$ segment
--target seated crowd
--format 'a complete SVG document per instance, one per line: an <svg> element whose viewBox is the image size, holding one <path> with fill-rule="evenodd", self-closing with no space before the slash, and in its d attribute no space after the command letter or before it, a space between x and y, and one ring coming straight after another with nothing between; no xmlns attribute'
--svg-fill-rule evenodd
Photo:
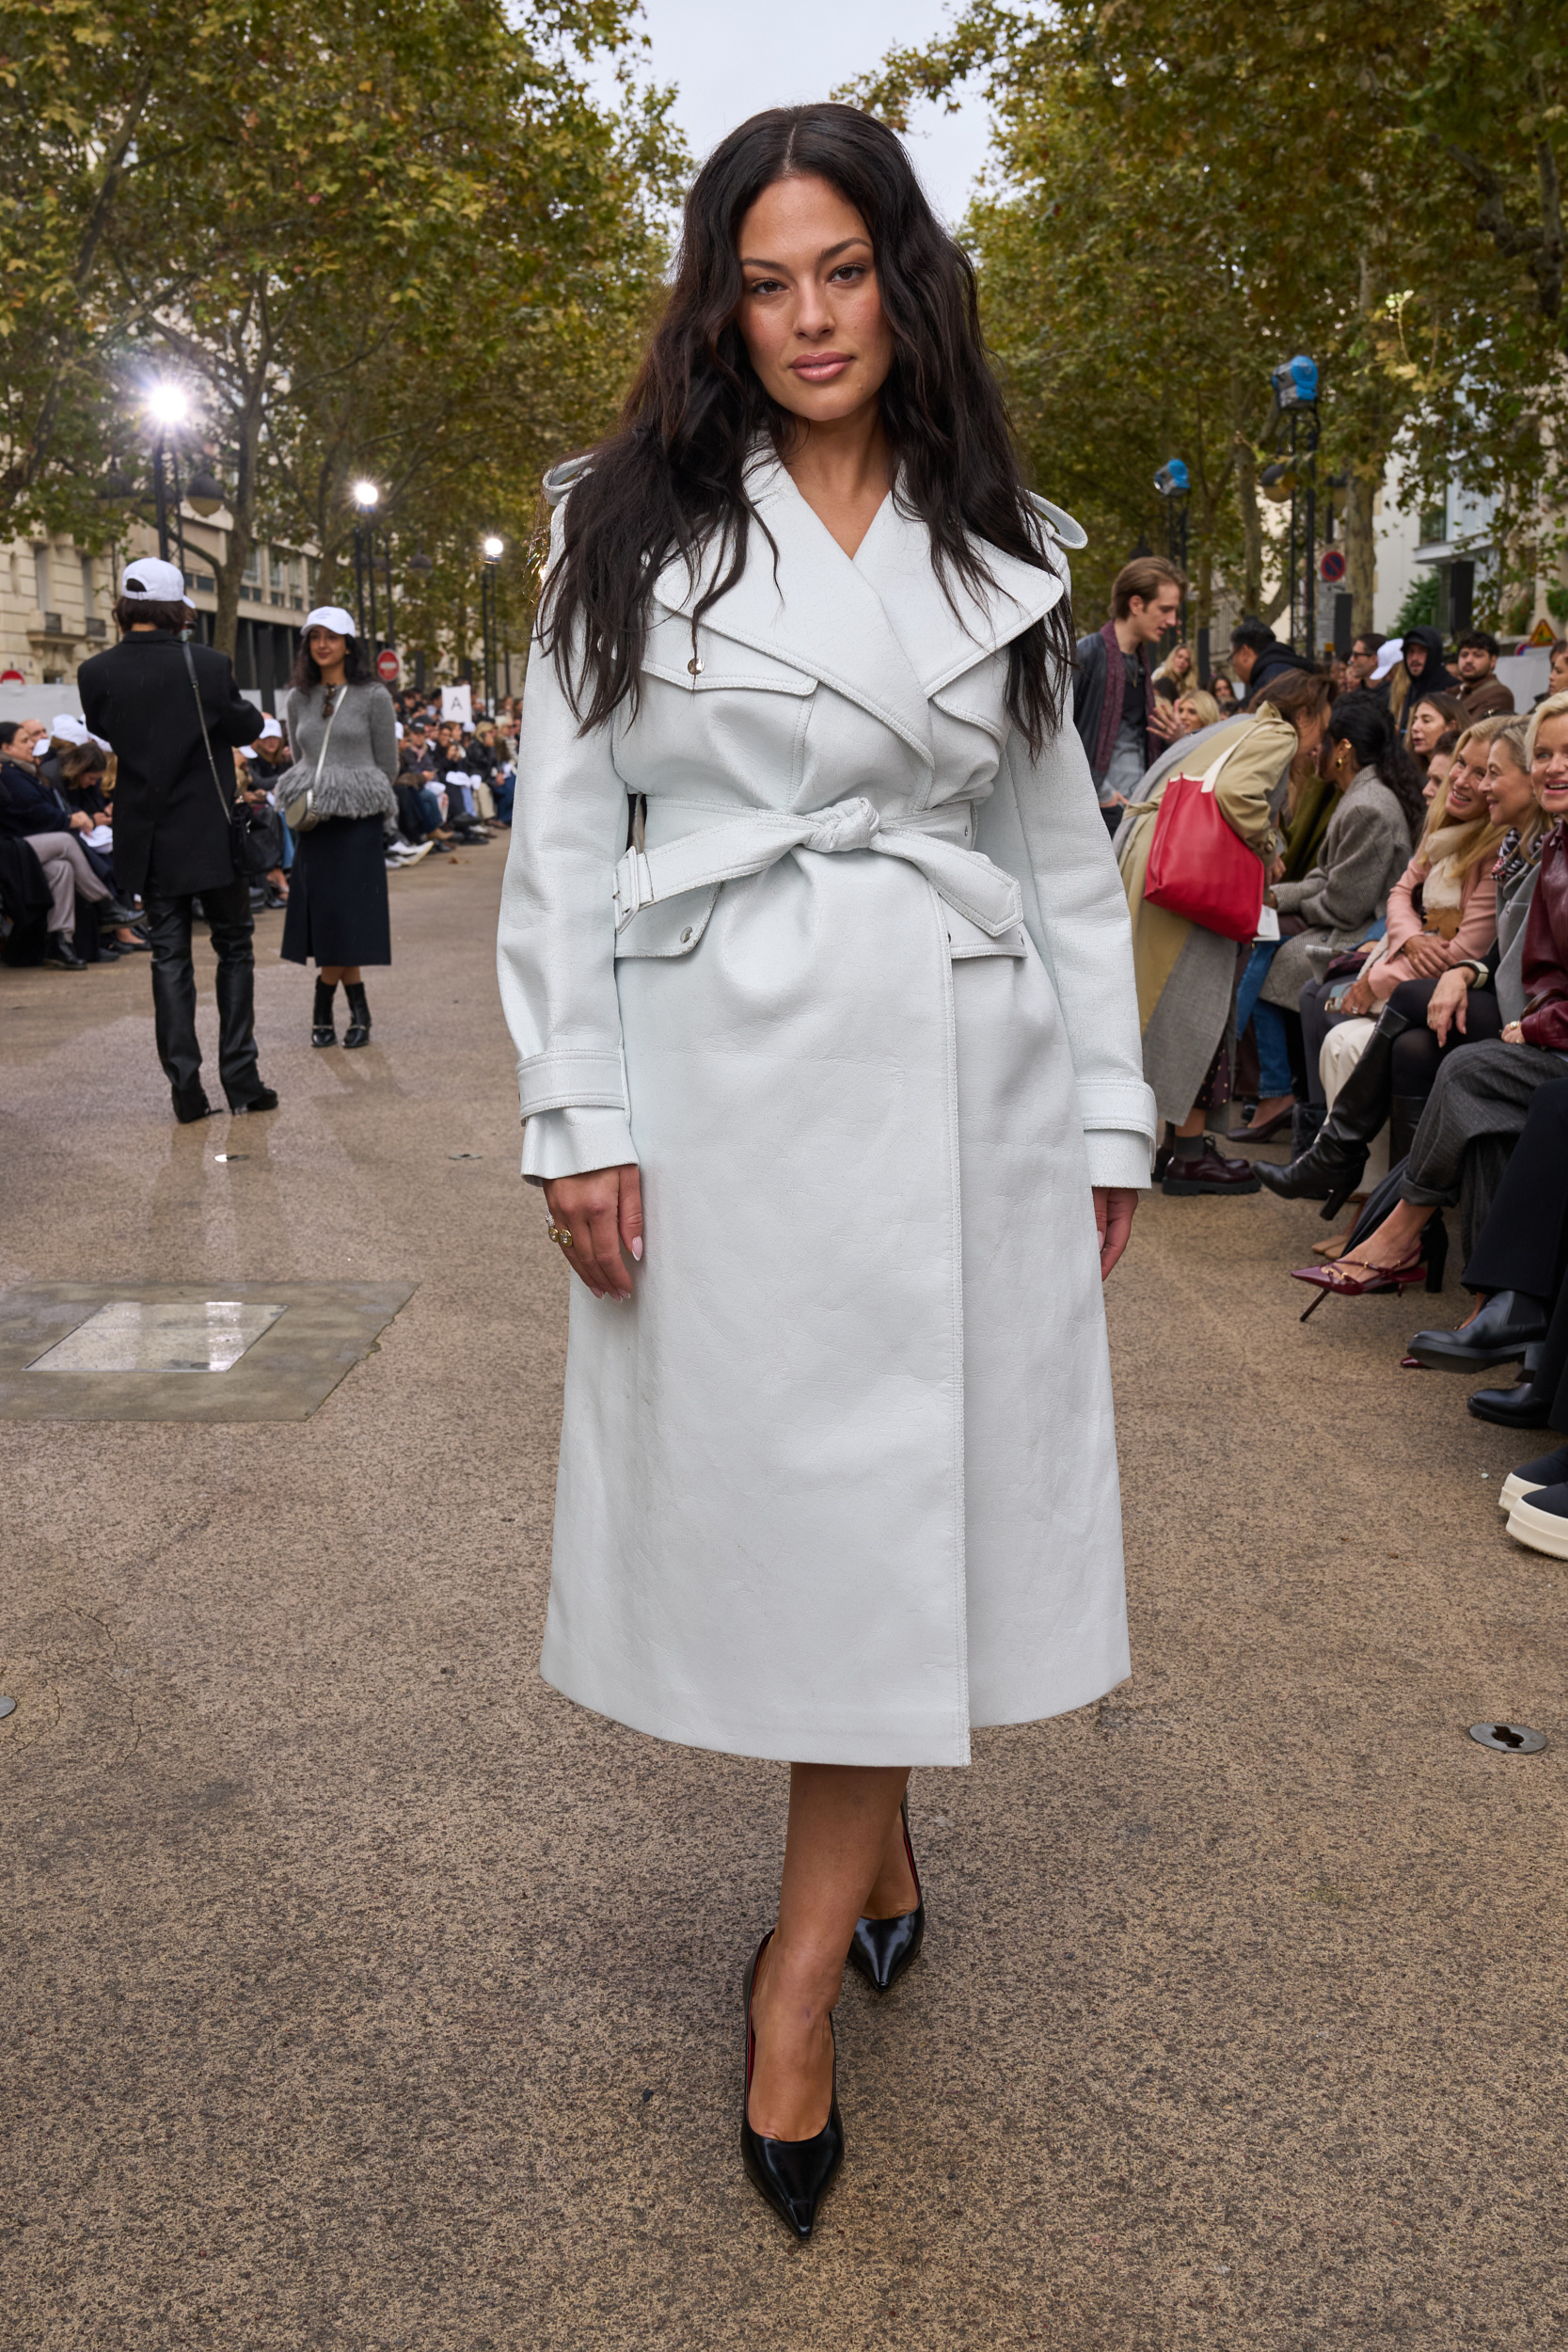
<svg viewBox="0 0 1568 2352"><path fill-rule="evenodd" d="M9 963L37 963L70 972L150 950L138 902L122 900L115 886L113 862L114 754L71 713L58 713L51 721L0 721L0 958ZM399 697L399 830L387 846L389 870L493 839L493 828L510 827L519 701L512 697L470 726L439 719L439 698ZM234 757L239 798L247 812L253 909L286 905L293 841L272 800L273 788L293 759L283 726L270 716L259 739Z"/></svg>
<svg viewBox="0 0 1568 2352"><path fill-rule="evenodd" d="M1568 642L1553 646L1548 689L1525 714L1496 673L1497 641L1478 630L1462 639L1451 669L1436 629L1359 639L1340 675L1297 658L1272 660L1260 625L1245 622L1234 635L1231 664L1247 690L1242 716L1209 716L1193 733L1149 726L1151 762L1119 818L1115 844L1132 918L1146 1071L1167 1127L1155 1175L1169 1195L1272 1193L1318 1202L1331 1223L1349 1201L1350 1221L1292 1275L1323 1299L1442 1286L1453 1216L1474 1310L1459 1329L1418 1333L1405 1363L1476 1373L1523 1363L1521 1385L1476 1391L1469 1411L1508 1427L1568 1431ZM1177 776L1204 777L1223 821L1260 863L1264 910L1254 937L1239 941L1176 911L1148 880L1166 785ZM1511 1534L1568 1559L1568 1445L1517 1470L1503 1488ZM1289 1161L1227 1156L1207 1120L1234 1092L1243 1110L1229 1137L1259 1144L1288 1133ZM1180 647L1162 668L1191 700Z"/></svg>

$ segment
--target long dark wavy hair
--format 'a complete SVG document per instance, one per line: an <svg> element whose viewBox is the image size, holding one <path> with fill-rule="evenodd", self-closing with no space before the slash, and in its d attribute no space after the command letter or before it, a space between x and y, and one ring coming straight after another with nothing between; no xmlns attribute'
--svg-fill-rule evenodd
<svg viewBox="0 0 1568 2352"><path fill-rule="evenodd" d="M653 581L676 554L695 580L704 548L718 537L720 561L692 622L740 579L752 520L775 547L745 491L745 466L761 437L782 455L800 421L772 400L753 372L736 319L745 286L736 248L744 215L778 179L813 175L826 181L866 222L895 357L879 395L882 423L896 467L899 501L927 525L937 574L952 601L955 579L975 593L994 584L976 539L1042 570L1055 567L1024 485L1000 388L987 359L972 264L933 215L899 138L867 114L841 103L771 109L747 120L717 146L689 192L674 283L614 436L596 450L565 506L562 555L545 588L539 630L585 733L608 721L624 698L635 703ZM1006 704L1034 752L1060 721L1074 645L1067 597L1010 643Z"/></svg>
<svg viewBox="0 0 1568 2352"><path fill-rule="evenodd" d="M1386 705L1376 695L1357 689L1335 700L1329 721L1329 739L1349 742L1361 769L1370 765L1394 796L1407 820L1413 845L1420 838L1427 814L1424 775L1410 753L1399 742Z"/></svg>
<svg viewBox="0 0 1568 2352"><path fill-rule="evenodd" d="M356 635L345 638L344 685L373 681L375 674L363 644ZM309 648L309 630L302 632L290 683L292 689L306 691L320 684L322 674Z"/></svg>

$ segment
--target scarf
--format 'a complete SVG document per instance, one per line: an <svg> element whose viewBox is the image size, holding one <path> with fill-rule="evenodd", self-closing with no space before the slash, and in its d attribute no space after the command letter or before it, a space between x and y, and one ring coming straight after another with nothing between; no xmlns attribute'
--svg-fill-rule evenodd
<svg viewBox="0 0 1568 2352"><path fill-rule="evenodd" d="M1105 689L1093 760L1093 771L1098 777L1108 771L1121 718L1125 687L1122 651L1117 639L1114 621L1107 621L1099 633L1106 647L1105 665ZM1147 755L1147 723L1153 713L1155 698L1148 653L1140 646L1134 651L1144 680L1146 714L1146 751Z"/></svg>
<svg viewBox="0 0 1568 2352"><path fill-rule="evenodd" d="M1529 849L1521 850L1519 828L1511 828L1503 841L1493 872L1499 898L1511 892L1517 882L1539 864L1550 829L1539 833Z"/></svg>

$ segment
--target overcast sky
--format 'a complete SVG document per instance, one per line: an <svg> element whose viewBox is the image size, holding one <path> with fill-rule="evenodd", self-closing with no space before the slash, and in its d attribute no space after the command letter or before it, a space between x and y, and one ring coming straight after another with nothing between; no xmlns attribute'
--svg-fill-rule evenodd
<svg viewBox="0 0 1568 2352"><path fill-rule="evenodd" d="M891 46L924 44L944 29L950 15L940 0L786 0L763 7L758 0L641 0L651 45L650 78L677 86L676 119L700 160L730 127L769 105L826 98L836 86L874 66ZM910 148L930 196L950 223L957 223L983 160L987 135L986 109L972 102L954 117L927 106L911 128Z"/></svg>

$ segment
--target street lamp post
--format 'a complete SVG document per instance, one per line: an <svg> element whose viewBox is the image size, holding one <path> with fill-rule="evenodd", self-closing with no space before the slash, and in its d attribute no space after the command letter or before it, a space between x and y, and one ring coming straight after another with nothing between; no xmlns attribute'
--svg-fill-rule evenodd
<svg viewBox="0 0 1568 2352"><path fill-rule="evenodd" d="M353 485L352 499L360 518L354 530L354 556L356 578L356 613L361 643L369 642L372 661L375 654L376 619L374 595L374 530L372 518L380 498L376 484L361 478ZM369 635L366 630L366 591L367 574L369 578Z"/></svg>
<svg viewBox="0 0 1568 2352"><path fill-rule="evenodd" d="M483 540L482 548L484 561L482 575L482 623L484 697L486 711L493 712L495 701L495 644L497 634L497 596L495 574L504 551L504 543L499 536L491 535Z"/></svg>
<svg viewBox="0 0 1568 2352"><path fill-rule="evenodd" d="M1190 474L1185 462L1174 457L1160 469L1154 479L1154 486L1167 506L1167 551L1170 561L1179 566L1185 581L1188 565L1188 549ZM1179 642L1186 640L1187 589L1182 586L1178 625ZM1205 641L1199 656L1200 683L1207 685L1207 644Z"/></svg>
<svg viewBox="0 0 1568 2352"><path fill-rule="evenodd" d="M148 396L146 406L155 427L153 449L152 480L155 517L160 559L168 562L170 553L168 488L165 469L166 442L170 430L185 419L188 407L186 394L179 385L167 381L153 385ZM176 454L176 524L183 567L182 532L179 532L178 462Z"/></svg>
<svg viewBox="0 0 1568 2352"><path fill-rule="evenodd" d="M1291 509L1288 555L1291 607L1291 644L1295 650L1299 626L1308 659L1316 659L1316 456L1319 441L1319 372L1314 360L1299 354L1272 373L1275 405L1271 424L1290 421L1289 479ZM1266 468L1262 481L1284 478L1284 468ZM1296 587L1297 562L1301 566L1301 596L1298 609Z"/></svg>

